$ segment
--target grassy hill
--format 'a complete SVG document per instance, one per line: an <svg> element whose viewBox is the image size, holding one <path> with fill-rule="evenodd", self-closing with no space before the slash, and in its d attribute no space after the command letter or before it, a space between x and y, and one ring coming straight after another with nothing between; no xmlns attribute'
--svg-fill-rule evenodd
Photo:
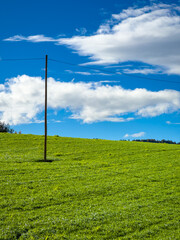
<svg viewBox="0 0 180 240"><path fill-rule="evenodd" d="M178 184L180 175L178 171L180 156L180 145L175 145L133 142L65 138L59 137L48 137L48 158L51 162L42 162L43 156L43 136L8 134L0 134L0 228L0 239L36 239L40 240L55 239L138 239L179 239L179 193Z"/></svg>

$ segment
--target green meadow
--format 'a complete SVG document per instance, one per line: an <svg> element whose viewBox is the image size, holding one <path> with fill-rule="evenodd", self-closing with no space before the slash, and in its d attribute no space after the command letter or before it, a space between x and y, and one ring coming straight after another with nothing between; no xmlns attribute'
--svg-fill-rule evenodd
<svg viewBox="0 0 180 240"><path fill-rule="evenodd" d="M180 201L179 186L180 145L118 141L113 141L94 139L82 139L58 137L48 137L48 162L43 162L43 136L14 134L4 134L0 133L0 240L23 239L35 240L72 239L78 240L91 239L163 239L173 240L180 239L179 205Z"/></svg>

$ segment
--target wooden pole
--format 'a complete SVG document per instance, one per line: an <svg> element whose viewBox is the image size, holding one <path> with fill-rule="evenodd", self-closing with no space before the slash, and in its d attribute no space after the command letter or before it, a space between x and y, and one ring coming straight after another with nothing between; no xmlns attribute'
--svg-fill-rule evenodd
<svg viewBox="0 0 180 240"><path fill-rule="evenodd" d="M44 161L48 160L47 159L47 69L48 57L46 54L45 61L45 131L44 138L45 136L44 141Z"/></svg>

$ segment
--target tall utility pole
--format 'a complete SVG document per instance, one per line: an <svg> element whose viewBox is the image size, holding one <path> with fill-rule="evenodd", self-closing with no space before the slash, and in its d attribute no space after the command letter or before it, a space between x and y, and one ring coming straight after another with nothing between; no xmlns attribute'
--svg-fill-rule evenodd
<svg viewBox="0 0 180 240"><path fill-rule="evenodd" d="M45 61L45 132L44 137L45 135L44 142L44 161L48 160L46 159L47 145L47 67L48 61L48 57L46 54Z"/></svg>

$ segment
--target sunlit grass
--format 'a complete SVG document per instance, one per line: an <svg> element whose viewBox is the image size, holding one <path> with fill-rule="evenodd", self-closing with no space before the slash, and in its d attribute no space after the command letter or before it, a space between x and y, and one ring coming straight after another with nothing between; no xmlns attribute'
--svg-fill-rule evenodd
<svg viewBox="0 0 180 240"><path fill-rule="evenodd" d="M180 145L175 145L118 141L95 140L54 137L48 137L48 162L43 162L43 137L34 135L0 134L0 178L1 182L0 197L1 210L0 215L0 239L102 239L179 239L179 191L178 184L180 175L178 171L180 156Z"/></svg>

